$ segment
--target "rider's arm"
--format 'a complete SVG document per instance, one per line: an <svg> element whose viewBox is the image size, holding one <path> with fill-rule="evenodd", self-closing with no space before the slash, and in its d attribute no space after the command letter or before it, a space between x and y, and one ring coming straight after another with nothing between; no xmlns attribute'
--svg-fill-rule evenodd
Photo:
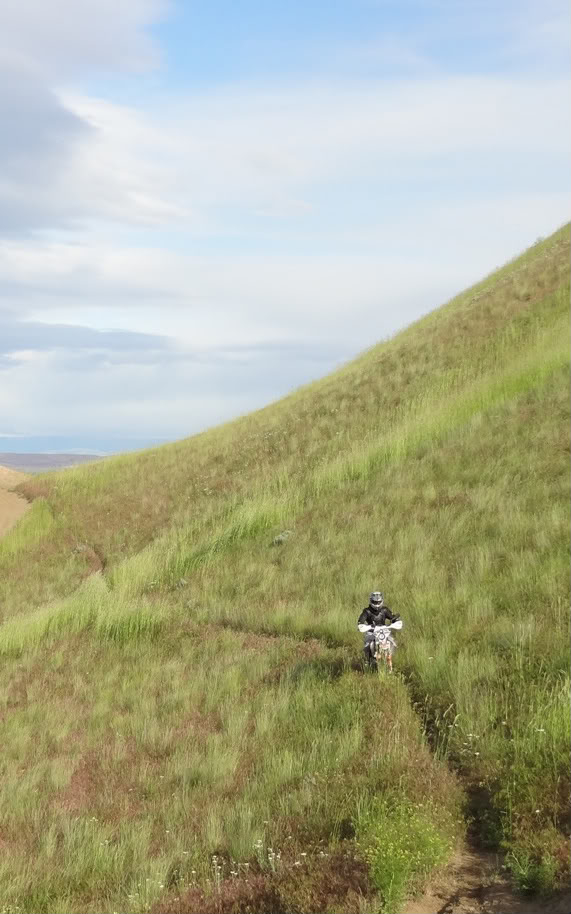
<svg viewBox="0 0 571 914"><path fill-rule="evenodd" d="M398 613L394 614L392 612L389 608L385 606L385 611L387 616L390 620L391 623L393 623L399 619L400 617Z"/></svg>

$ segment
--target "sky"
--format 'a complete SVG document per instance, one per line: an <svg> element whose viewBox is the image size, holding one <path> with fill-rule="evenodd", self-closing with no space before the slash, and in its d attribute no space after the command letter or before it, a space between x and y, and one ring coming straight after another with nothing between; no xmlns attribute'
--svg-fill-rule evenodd
<svg viewBox="0 0 571 914"><path fill-rule="evenodd" d="M276 400L298 386L322 376L439 305L570 219L570 37L568 0L241 0L4 0L0 4L0 368L0 451L84 450L107 454L185 437Z"/></svg>

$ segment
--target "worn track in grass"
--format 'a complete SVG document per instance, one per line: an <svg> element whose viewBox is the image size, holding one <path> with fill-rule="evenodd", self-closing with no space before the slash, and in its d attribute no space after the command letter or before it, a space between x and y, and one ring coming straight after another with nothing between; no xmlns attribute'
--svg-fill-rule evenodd
<svg viewBox="0 0 571 914"><path fill-rule="evenodd" d="M11 490L20 483L28 479L26 475L17 471L1 466L0 467L0 536L4 535L28 509L28 502L22 497Z"/></svg>
<svg viewBox="0 0 571 914"><path fill-rule="evenodd" d="M567 914L571 909L571 891L559 893L549 898L527 897L514 892L513 886L501 869L501 861L497 855L472 849L466 849L457 853L449 865L427 886L423 895L408 903L401 914L536 914Z"/></svg>

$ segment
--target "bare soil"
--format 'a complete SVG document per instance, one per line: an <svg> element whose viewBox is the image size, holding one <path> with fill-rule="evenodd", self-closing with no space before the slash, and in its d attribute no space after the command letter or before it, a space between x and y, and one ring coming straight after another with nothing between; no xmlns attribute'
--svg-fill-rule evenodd
<svg viewBox="0 0 571 914"><path fill-rule="evenodd" d="M25 512L29 506L27 501L23 497L12 491L13 488L27 479L27 475L12 469L0 466L0 536L4 535L16 522Z"/></svg>
<svg viewBox="0 0 571 914"><path fill-rule="evenodd" d="M560 892L550 898L526 897L516 893L512 884L503 871L496 855L467 849L457 853L449 865L428 885L424 894L407 904L402 914L536 914L567 914L571 909L571 891Z"/></svg>

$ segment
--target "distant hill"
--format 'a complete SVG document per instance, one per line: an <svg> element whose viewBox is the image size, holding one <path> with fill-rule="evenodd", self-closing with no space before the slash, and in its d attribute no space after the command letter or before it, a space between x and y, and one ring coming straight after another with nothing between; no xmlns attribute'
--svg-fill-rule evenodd
<svg viewBox="0 0 571 914"><path fill-rule="evenodd" d="M46 453L0 453L0 465L28 473L36 473L67 468L73 466L101 459L99 455L86 454Z"/></svg>

